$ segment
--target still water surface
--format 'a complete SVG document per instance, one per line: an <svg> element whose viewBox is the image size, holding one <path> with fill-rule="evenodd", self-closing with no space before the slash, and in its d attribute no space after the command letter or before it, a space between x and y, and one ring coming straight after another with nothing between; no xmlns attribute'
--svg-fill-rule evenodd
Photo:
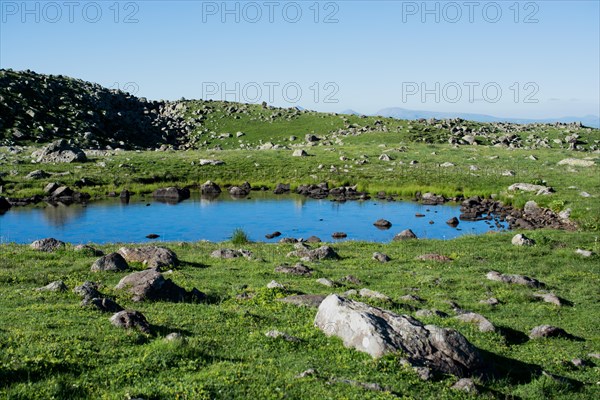
<svg viewBox="0 0 600 400"><path fill-rule="evenodd" d="M243 228L253 241L275 242L284 237L306 238L312 235L318 236L324 241L332 241L331 234L335 232L345 232L348 236L346 240L388 242L401 231L410 227L419 238L451 239L464 234L480 234L496 229L494 223L461 221L457 228L450 227L444 222L452 217L460 215L459 207L454 205L426 206L412 202L391 202L374 200L339 203L328 200L314 200L294 195L275 196L263 193L252 193L249 199L233 199L224 193L218 199L204 199L197 196L177 204L169 204L151 201L132 201L128 204L123 204L117 199L91 203L84 207L80 205L13 208L0 217L0 242L28 243L39 238L50 237L75 244L82 243L151 242L145 236L152 233L160 235L160 241L191 241L206 240L218 242L228 240L235 228ZM389 220L393 225L390 230L379 230L372 223L381 218ZM279 230L283 236L268 241L264 235ZM417 213L425 214L425 217L415 217Z"/></svg>

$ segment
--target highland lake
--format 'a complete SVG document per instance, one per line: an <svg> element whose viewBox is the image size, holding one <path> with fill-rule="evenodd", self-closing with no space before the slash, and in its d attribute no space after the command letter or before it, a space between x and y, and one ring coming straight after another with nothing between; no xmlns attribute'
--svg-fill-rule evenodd
<svg viewBox="0 0 600 400"><path fill-rule="evenodd" d="M179 204L171 204L150 200L132 200L127 204L116 198L93 202L86 205L48 205L32 207L14 207L0 217L0 243L29 243L40 238L51 237L74 244L97 243L145 243L154 241L145 237L150 234L159 235L158 241L195 241L204 240L219 242L228 240L236 228L242 228L252 241L277 242L283 237L306 238L314 235L326 242L336 241L330 236L335 232L344 232L348 236L344 240L379 242L390 242L397 233L410 228L419 238L440 239L450 239L467 234L481 234L498 229L493 221L461 221L456 228L446 224L447 219L460 216L460 207L456 205L429 206L413 202L376 200L339 202L309 199L298 195L284 195L276 196L261 192L254 192L247 198L235 199L224 193L215 199L202 198L197 194ZM380 230L372 224L381 217L394 224L387 230ZM264 235L280 231L282 236L267 240ZM415 215L424 214L424 218ZM501 230L508 226L503 224Z"/></svg>

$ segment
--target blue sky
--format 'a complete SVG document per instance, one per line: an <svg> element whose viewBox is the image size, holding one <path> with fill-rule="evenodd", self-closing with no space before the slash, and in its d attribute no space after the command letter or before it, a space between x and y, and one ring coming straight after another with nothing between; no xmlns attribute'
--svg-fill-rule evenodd
<svg viewBox="0 0 600 400"><path fill-rule="evenodd" d="M152 99L207 98L257 102L265 101L278 106L299 106L322 111L339 111L350 108L367 113L394 106L412 109L482 113L506 117L538 118L600 114L600 1L430 1L298 1L294 2L266 1L217 2L205 1L83 1L29 2L0 0L0 67L73 76L111 87L120 87Z"/></svg>

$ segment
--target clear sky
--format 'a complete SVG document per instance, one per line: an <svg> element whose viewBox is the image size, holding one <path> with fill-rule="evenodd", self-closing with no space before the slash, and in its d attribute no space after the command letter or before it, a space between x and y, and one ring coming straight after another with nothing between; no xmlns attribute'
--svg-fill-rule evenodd
<svg viewBox="0 0 600 400"><path fill-rule="evenodd" d="M300 106L321 111L339 111L351 108L363 113L373 113L388 106L423 110L483 113L505 117L538 118L600 114L600 1L321 1L120 1L0 1L0 68L30 69L40 73L61 74L96 82L108 87L120 87L150 99L207 98L269 103L280 106Z"/></svg>

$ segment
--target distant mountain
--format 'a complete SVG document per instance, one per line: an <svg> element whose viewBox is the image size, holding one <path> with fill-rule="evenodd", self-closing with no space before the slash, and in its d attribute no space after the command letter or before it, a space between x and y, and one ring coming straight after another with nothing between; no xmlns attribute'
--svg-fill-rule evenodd
<svg viewBox="0 0 600 400"><path fill-rule="evenodd" d="M355 111L351 109L347 109L342 111L341 110L340 114L353 115L362 115L356 111Z"/></svg>
<svg viewBox="0 0 600 400"><path fill-rule="evenodd" d="M507 122L520 124L539 123L549 123L560 122L565 123L580 122L585 126L600 128L600 116L588 115L581 117L574 117L570 116L557 118L535 119L513 118L506 118L498 117L482 114L465 113L455 112L436 112L432 111L410 110L396 107L379 110L375 115L410 120L435 118L436 119L458 118L480 122Z"/></svg>

